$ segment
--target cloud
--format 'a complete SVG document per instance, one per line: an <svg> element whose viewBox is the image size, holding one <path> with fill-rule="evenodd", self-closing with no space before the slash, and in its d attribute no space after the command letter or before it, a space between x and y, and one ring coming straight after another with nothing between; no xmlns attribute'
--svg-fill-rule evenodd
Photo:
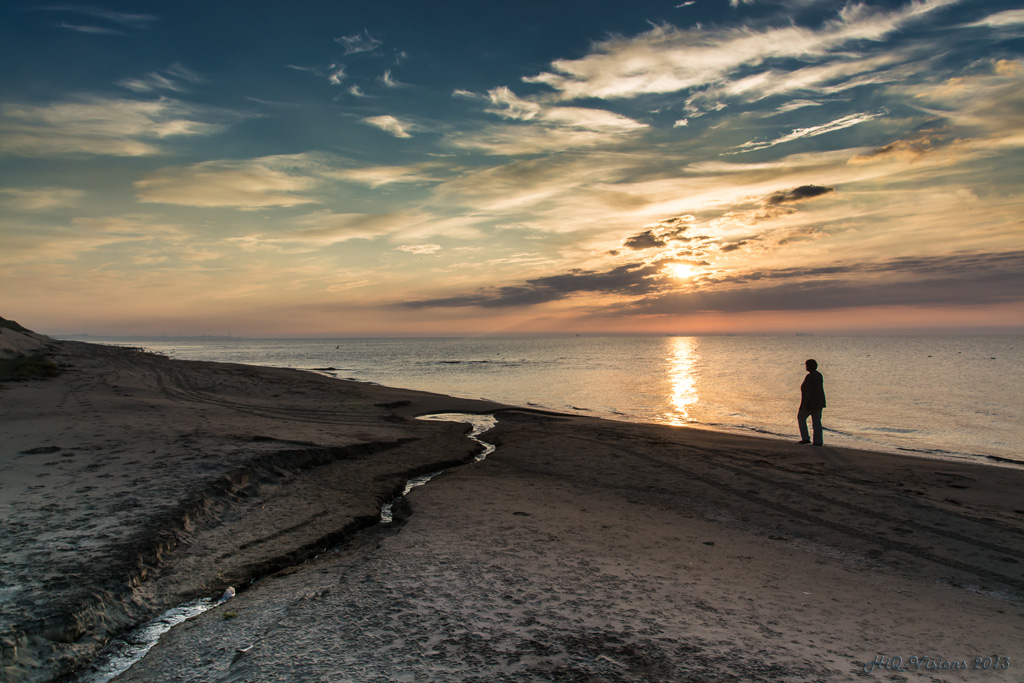
<svg viewBox="0 0 1024 683"><path fill-rule="evenodd" d="M621 266L602 272L575 269L567 273L528 280L523 284L499 287L468 295L404 302L402 306L410 308L449 307L464 307L499 308L534 305L564 299L579 293L639 296L652 291L656 288L661 266L635 263Z"/></svg>
<svg viewBox="0 0 1024 683"><path fill-rule="evenodd" d="M168 90L176 92L185 92L188 86L203 82L203 78L180 64L176 63L162 72L157 71L149 73L145 78L133 79L126 79L118 82L117 84L140 93L146 93L161 90Z"/></svg>
<svg viewBox="0 0 1024 683"><path fill-rule="evenodd" d="M331 244L356 239L370 239L387 234L411 222L414 217L403 211L379 213L339 213L328 210L324 210L305 215L293 222L299 229L275 241L284 242L295 240L323 244Z"/></svg>
<svg viewBox="0 0 1024 683"><path fill-rule="evenodd" d="M804 153L794 153L774 160L752 163L745 163L715 160L690 163L685 167L688 173L707 175L766 173L780 174L815 167L827 167L844 164L849 158L852 151L845 149L830 151L819 151Z"/></svg>
<svg viewBox="0 0 1024 683"><path fill-rule="evenodd" d="M51 157L83 154L117 156L141 156L159 154L164 151L160 142L170 138L209 135L221 130L224 126L201 118L224 117L224 112L196 107L169 98L147 101L90 97L74 101L38 106L18 104L0 104L0 152L29 157Z"/></svg>
<svg viewBox="0 0 1024 683"><path fill-rule="evenodd" d="M691 228L695 220L694 216L688 215L664 220L649 229L628 238L623 242L623 246L635 250L667 247L671 241L684 241L689 240L682 235Z"/></svg>
<svg viewBox="0 0 1024 683"><path fill-rule="evenodd" d="M380 115L361 119L366 123L381 129L389 133L398 138L409 138L413 136L408 132L413 127L411 123L404 122L391 115Z"/></svg>
<svg viewBox="0 0 1024 683"><path fill-rule="evenodd" d="M439 168L439 164L429 163L406 166L374 166L340 170L330 172L330 176L338 179L367 185L374 188L397 183L411 183L434 182L439 179L430 171Z"/></svg>
<svg viewBox="0 0 1024 683"><path fill-rule="evenodd" d="M735 147L741 151L737 153L756 151L804 138L817 136L851 127L855 125L873 120L885 115L887 112L882 111L873 113L857 113L848 115L823 124L802 128L795 129L789 133L767 141L749 141Z"/></svg>
<svg viewBox="0 0 1024 683"><path fill-rule="evenodd" d="M385 87L394 89L395 88L402 88L407 87L407 84L398 81L393 77L390 69L388 69L378 78L378 82L382 84Z"/></svg>
<svg viewBox="0 0 1024 683"><path fill-rule="evenodd" d="M811 239L821 236L819 227L794 225L791 221L766 229L760 224L796 214L800 211L795 204L833 193L834 187L807 184L788 190L777 191L761 198L757 208L748 210L729 210L708 222L714 233L727 226L739 227L746 230L756 227L762 231L720 243L714 238L708 238L701 241L701 248L711 247L717 243L718 250L722 253L730 253L745 247L749 249L756 246L764 249L773 244L778 245Z"/></svg>
<svg viewBox="0 0 1024 683"><path fill-rule="evenodd" d="M87 193L76 189L51 187L29 190L8 188L0 190L0 202L16 210L25 211L42 211L77 206Z"/></svg>
<svg viewBox="0 0 1024 683"><path fill-rule="evenodd" d="M776 205L808 199L834 192L834 188L830 187L814 185L803 185L787 191L783 191L775 193L768 197L766 201L767 205Z"/></svg>
<svg viewBox="0 0 1024 683"><path fill-rule="evenodd" d="M110 35L121 36L126 35L125 32L115 29L90 25L72 24L61 22L57 26L70 30L83 33L99 35Z"/></svg>
<svg viewBox="0 0 1024 683"><path fill-rule="evenodd" d="M542 217L552 203L569 202L565 217L555 217L552 230L578 230L583 226L576 221L586 221L585 209L608 213L610 206L596 204L595 195L600 194L606 185L622 179L646 161L646 156L623 154L604 154L591 153L578 155L563 154L537 158L518 159L505 164L469 171L439 185L435 191L435 198L446 206L467 207L473 212L509 216L522 211L534 219Z"/></svg>
<svg viewBox="0 0 1024 683"><path fill-rule="evenodd" d="M69 5L57 5L29 8L33 11L49 11L82 14L93 18L106 20L127 27L137 29L145 29L160 19L158 16L146 14L122 13L93 7Z"/></svg>
<svg viewBox="0 0 1024 683"><path fill-rule="evenodd" d="M164 245L179 243L184 236L184 232L177 226L160 222L153 216L146 214L129 214L119 216L85 217L74 218L68 225L58 227L34 228L30 235L18 235L16 230L6 230L5 249L0 255L0 262L17 265L34 261L71 261L80 259L85 253L124 244L137 244L159 242Z"/></svg>
<svg viewBox="0 0 1024 683"><path fill-rule="evenodd" d="M340 85L346 76L344 65L338 64L330 64L327 77L329 83L333 85Z"/></svg>
<svg viewBox="0 0 1024 683"><path fill-rule="evenodd" d="M529 120L535 118L542 111L542 105L538 102L518 97L508 86L502 86L488 91L487 96L491 103L497 107L487 110L503 117L520 120Z"/></svg>
<svg viewBox="0 0 1024 683"><path fill-rule="evenodd" d="M371 52L380 47L384 43L380 40L373 38L365 29L362 33L349 36L343 36L335 39L335 41L344 47L344 54L347 55Z"/></svg>
<svg viewBox="0 0 1024 683"><path fill-rule="evenodd" d="M597 98L602 99L631 98L646 94L670 93L717 83L743 67L756 67L771 59L819 59L846 49L851 43L868 40L880 40L931 11L953 4L959 0L921 0L889 12L872 9L862 4L846 5L837 19L828 22L819 30L794 25L757 31L749 28L710 30L698 28L683 30L664 24L634 38L614 37L596 44L588 55L578 59L553 61L549 70L523 80L549 86L563 99Z"/></svg>
<svg viewBox="0 0 1024 683"><path fill-rule="evenodd" d="M652 248L659 248L668 245L661 237L655 235L651 229L643 232L626 239L622 245L634 250L642 250Z"/></svg>
<svg viewBox="0 0 1024 683"><path fill-rule="evenodd" d="M913 161L922 157L933 149L934 137L928 136L910 140L896 140L883 146L852 157L849 163L863 163L890 158L896 158Z"/></svg>
<svg viewBox="0 0 1024 683"><path fill-rule="evenodd" d="M600 132L618 133L647 128L648 126L625 116L604 110L583 107L547 106L535 101L520 98L505 86L488 91L489 100L497 107L487 111L511 119L526 121L533 120L549 124L554 127L563 127Z"/></svg>
<svg viewBox="0 0 1024 683"><path fill-rule="evenodd" d="M803 108L817 106L822 106L824 102L802 99L795 99L781 105L774 110L773 114L779 114Z"/></svg>
<svg viewBox="0 0 1024 683"><path fill-rule="evenodd" d="M912 62L911 55L896 50L870 58L859 58L846 54L832 56L834 63L820 64L789 70L771 69L750 74L734 80L721 79L695 92L687 99L685 109L692 117L724 108L727 101L757 102L770 97L791 96L795 92L823 97L835 96L855 88L901 81L925 69L921 64ZM822 103L812 100L800 99L785 102L768 116Z"/></svg>
<svg viewBox="0 0 1024 683"><path fill-rule="evenodd" d="M1002 253L963 253L926 257L906 257L876 263L842 264L830 267L768 271L727 280L694 290L669 292L624 306L620 310L621 314L674 315L704 312L737 313L755 311L796 311L878 306L979 306L1024 300L1024 251ZM727 285L755 281L757 286L731 287ZM780 284L770 284L771 280L781 280Z"/></svg>
<svg viewBox="0 0 1024 683"><path fill-rule="evenodd" d="M1024 75L1024 64L1019 60L1000 59L994 62L994 70L997 74L1006 76L1017 77Z"/></svg>
<svg viewBox="0 0 1024 683"><path fill-rule="evenodd" d="M1015 9L991 14L983 19L964 25L968 27L998 27L1015 26L1024 24L1024 9Z"/></svg>
<svg viewBox="0 0 1024 683"><path fill-rule="evenodd" d="M418 255L423 255L432 254L442 249L441 245L435 244L418 244L414 245L404 245L397 247L397 250Z"/></svg>
<svg viewBox="0 0 1024 683"><path fill-rule="evenodd" d="M176 204L185 206L255 208L271 206L292 206L311 203L316 200L304 195L318 184L316 174L322 170L321 163L312 155L282 155L245 160L225 160L204 162L187 166L163 168L134 183L137 199L142 202Z"/></svg>
<svg viewBox="0 0 1024 683"><path fill-rule="evenodd" d="M568 127L560 128L541 126L517 125L489 126L477 131L446 135L445 142L452 147L477 151L491 155L519 156L561 151L591 149L628 142L622 135L610 135L606 132L599 132Z"/></svg>
<svg viewBox="0 0 1024 683"><path fill-rule="evenodd" d="M924 112L946 124L960 127L959 135L987 134L994 137L1005 138L1017 135L1022 131L1021 120L1021 111L1024 106L1024 89L1020 88L1024 67L1020 60L999 59L992 61L978 61L970 72L944 80L940 83L931 83L905 88L906 92L915 98L914 104Z"/></svg>
<svg viewBox="0 0 1024 683"><path fill-rule="evenodd" d="M583 149L624 143L634 133L647 129L648 125L622 115L605 110L585 107L553 106L538 99L521 98L507 87L503 86L489 90L485 98L492 106L485 111L516 123L488 126L475 131L467 131L447 136L446 143L461 149L472 149L495 155L524 155L558 150ZM464 91L458 96L470 99L483 99L478 95Z"/></svg>

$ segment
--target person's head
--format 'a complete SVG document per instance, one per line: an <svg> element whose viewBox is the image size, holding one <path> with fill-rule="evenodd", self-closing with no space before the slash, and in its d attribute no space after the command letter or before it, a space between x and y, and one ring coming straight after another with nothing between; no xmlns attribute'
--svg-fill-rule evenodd
<svg viewBox="0 0 1024 683"><path fill-rule="evenodd" d="M813 359L809 359L805 361L805 366L808 372L815 371L818 366L817 361Z"/></svg>

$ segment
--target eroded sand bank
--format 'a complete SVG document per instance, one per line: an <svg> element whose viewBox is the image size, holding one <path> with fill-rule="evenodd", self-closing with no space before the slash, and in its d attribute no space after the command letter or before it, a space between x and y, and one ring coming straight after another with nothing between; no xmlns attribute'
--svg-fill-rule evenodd
<svg viewBox="0 0 1024 683"><path fill-rule="evenodd" d="M409 496L400 523L356 532L340 549L286 568L296 558L371 520L405 475L419 468L468 459L473 449L458 426L410 420L426 411L495 409L494 405L330 380L305 373L169 361L126 351L65 344L74 371L0 393L6 423L14 416L14 445L3 445L4 565L16 571L4 584L3 630L20 629L21 652L66 662L108 633L162 606L199 594L213 595L255 571L272 574L224 604L174 629L120 681L668 681L1023 680L1024 671L1024 474L1021 470L825 448L676 428L501 411L498 428L484 436L499 446L484 462L453 468ZM11 680L46 680L28 654L5 660ZM93 617L61 635L67 643L54 642L57 624L73 608ZM904 672L870 666L879 657L902 657ZM137 577L131 593L118 592L125 575ZM55 446L62 450L21 456L25 451ZM1008 658L1008 668L992 668L992 658ZM153 538L169 547L154 555ZM931 668L965 663L967 670Z"/></svg>
<svg viewBox="0 0 1024 683"><path fill-rule="evenodd" d="M3 680L46 680L77 665L113 633L181 601L221 591L302 561L377 520L381 504L401 490L409 476L470 460L477 447L464 439L461 425L410 420L408 414L494 408L489 404L347 382L298 371L175 361L127 349L43 339L42 345L65 370L55 379L8 383L0 391L0 420L4 432L0 448L0 648Z"/></svg>

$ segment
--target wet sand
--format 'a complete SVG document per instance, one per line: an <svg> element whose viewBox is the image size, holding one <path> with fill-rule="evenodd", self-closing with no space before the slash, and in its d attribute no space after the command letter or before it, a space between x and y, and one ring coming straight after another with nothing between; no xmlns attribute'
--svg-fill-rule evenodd
<svg viewBox="0 0 1024 683"><path fill-rule="evenodd" d="M986 464L955 463L735 436L698 430L539 414L486 403L336 380L296 371L169 360L133 351L68 342L57 344L58 360L72 366L56 379L10 384L0 392L0 418L11 437L0 446L0 502L2 506L0 639L4 681L45 681L89 658L107 637L176 603L238 587L238 596L173 630L119 681L797 681L896 680L1011 681L1024 679L1024 471ZM476 451L461 425L413 420L428 412L498 410L499 426L482 437L499 446L485 461L466 465ZM408 476L442 466L448 471L409 495L392 525L374 525L381 504L399 491ZM903 672L882 668L881 658L902 657ZM992 658L1008 658L1008 668L992 668Z"/></svg>

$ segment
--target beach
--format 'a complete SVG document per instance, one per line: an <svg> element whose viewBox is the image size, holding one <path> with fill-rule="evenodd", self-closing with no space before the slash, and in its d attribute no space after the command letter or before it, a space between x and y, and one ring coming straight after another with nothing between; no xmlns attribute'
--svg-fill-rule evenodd
<svg viewBox="0 0 1024 683"><path fill-rule="evenodd" d="M1011 681L1024 680L1024 469L824 447L678 427L607 421L334 379L310 372L168 359L138 350L54 340L2 328L0 349L43 350L62 368L58 377L4 383L0 392L2 504L0 643L3 681L50 681L85 664L106 640L176 604L235 588L237 595L172 630L118 681L823 681L868 680ZM436 412L494 413L499 425L481 437L498 448L480 463L465 425L414 419ZM446 470L397 504L395 524L378 525L380 506L400 493L410 476Z"/></svg>

